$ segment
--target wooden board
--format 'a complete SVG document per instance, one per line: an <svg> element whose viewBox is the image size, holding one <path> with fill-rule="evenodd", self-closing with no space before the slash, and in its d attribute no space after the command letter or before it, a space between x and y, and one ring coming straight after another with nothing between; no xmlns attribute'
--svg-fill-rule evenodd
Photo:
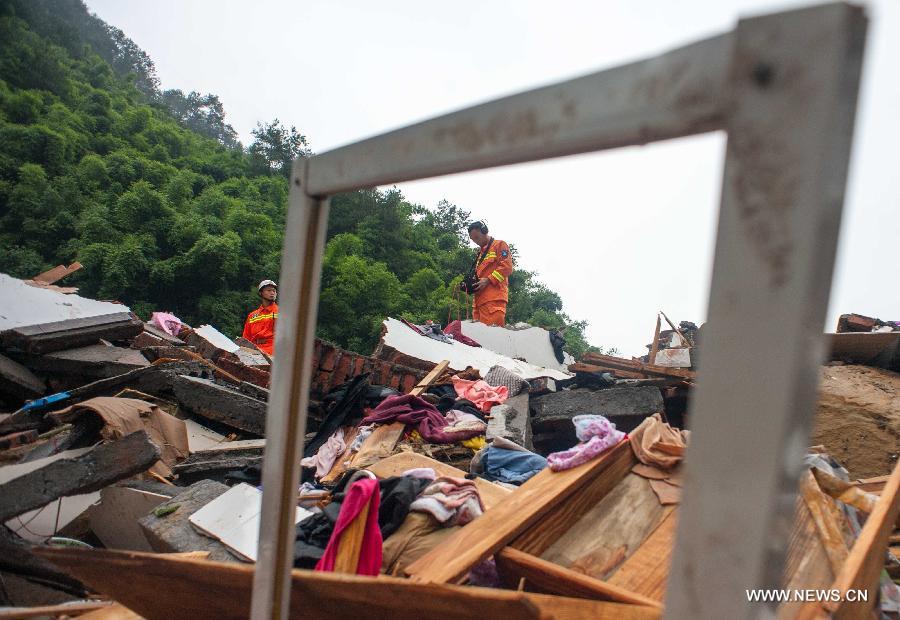
<svg viewBox="0 0 900 620"><path fill-rule="evenodd" d="M660 602L664 599L677 525L677 509L671 509L666 512L661 522L645 541L640 546L608 579L608 583L647 597Z"/></svg>
<svg viewBox="0 0 900 620"><path fill-rule="evenodd" d="M418 582L446 583L461 581L473 565L485 559L543 519L557 507L563 505L579 492L588 482L602 476L612 467L626 462L628 469L634 464L630 446L626 440L590 462L568 470L557 472L546 469L537 474L515 491L499 505L462 529L440 545L408 567L405 572Z"/></svg>
<svg viewBox="0 0 900 620"><path fill-rule="evenodd" d="M580 520L586 512L592 508L617 486L637 462L632 450L627 450L601 475L587 481L579 491L566 500L552 507L548 515L510 542L509 546L532 555L540 556L552 545L570 530L572 526Z"/></svg>
<svg viewBox="0 0 900 620"><path fill-rule="evenodd" d="M833 500L822 493L811 471L807 470L800 478L800 492L814 523L826 553L833 572L837 574L847 559L849 553L842 534L840 523L836 520L834 511Z"/></svg>
<svg viewBox="0 0 900 620"><path fill-rule="evenodd" d="M525 580L525 587L530 591L597 600L604 600L648 606L661 610L661 605L656 601L629 591L625 589L570 570L526 553L508 547L495 554L498 571L508 586L515 587L521 578Z"/></svg>
<svg viewBox="0 0 900 620"><path fill-rule="evenodd" d="M447 476L463 478L467 475L464 471L421 454L413 452L402 452L382 460L367 469L380 478L384 478L401 475L405 471L416 468L432 468L440 476ZM514 491L480 478L474 479L485 508L489 510L508 497Z"/></svg>
<svg viewBox="0 0 900 620"><path fill-rule="evenodd" d="M390 618L394 620L420 620L424 618L469 619L474 616L488 618L529 618L649 620L659 618L659 611L648 607L482 588L416 583L386 576L371 577L300 570L293 570L290 618L329 619ZM149 554L77 549L41 548L39 554L83 580L96 590L111 597L148 620L170 620L181 618L196 620L243 620L248 618L254 566L172 557L167 554Z"/></svg>
<svg viewBox="0 0 900 620"><path fill-rule="evenodd" d="M783 581L783 587L787 589L828 589L834 578L828 558L809 509L803 499L798 496L785 562ZM803 603L787 602L781 604L778 609L777 618L784 619L795 618Z"/></svg>
<svg viewBox="0 0 900 620"><path fill-rule="evenodd" d="M868 601L864 603L859 602L827 603L822 608L833 613L836 618L864 618L868 617L876 601L879 577L884 565L885 553L889 539L900 512L900 463L895 467L872 513L867 520L860 534L840 572L831 587L843 592L853 589L868 590Z"/></svg>
<svg viewBox="0 0 900 620"><path fill-rule="evenodd" d="M578 521L540 556L546 560L602 580L634 553L661 521L665 512L652 489L649 481L633 473L629 473L604 498L584 514Z"/></svg>

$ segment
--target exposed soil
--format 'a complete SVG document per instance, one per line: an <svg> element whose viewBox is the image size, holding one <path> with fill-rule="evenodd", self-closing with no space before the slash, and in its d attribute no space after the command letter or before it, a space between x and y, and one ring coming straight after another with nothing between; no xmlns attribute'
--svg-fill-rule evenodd
<svg viewBox="0 0 900 620"><path fill-rule="evenodd" d="M865 478L890 474L900 452L900 373L866 366L850 365L830 365L822 368L819 403L810 445L823 444L829 453L849 470L851 478Z"/></svg>

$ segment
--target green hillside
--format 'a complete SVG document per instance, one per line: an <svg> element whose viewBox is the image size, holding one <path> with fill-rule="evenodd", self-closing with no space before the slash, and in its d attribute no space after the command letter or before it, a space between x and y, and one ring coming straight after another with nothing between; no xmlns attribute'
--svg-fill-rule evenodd
<svg viewBox="0 0 900 620"><path fill-rule="evenodd" d="M65 281L91 297L121 300L145 317L153 310L170 310L189 323L210 322L231 336L240 333L244 317L256 305L255 284L265 278L278 278L287 196L286 172L293 157L311 152L306 137L276 120L256 126L253 143L244 147L226 121L223 105L215 95L160 90L152 60L119 30L91 15L79 0L0 0L0 271L25 278L57 264L79 260L86 267ZM445 201L431 209L408 203L398 191L369 190L334 197L323 270L319 334L342 345L368 354L378 339L381 320L387 315L446 322L453 288L472 260L464 226L471 214ZM572 322L562 311L561 297L535 280L534 273L518 270L512 276L508 322L525 321L550 328L573 324L566 334L573 354L585 351L584 322Z"/></svg>

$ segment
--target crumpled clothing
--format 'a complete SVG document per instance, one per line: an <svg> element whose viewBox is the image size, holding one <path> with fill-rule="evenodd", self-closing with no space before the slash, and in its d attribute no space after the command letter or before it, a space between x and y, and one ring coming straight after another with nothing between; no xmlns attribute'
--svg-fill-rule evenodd
<svg viewBox="0 0 900 620"><path fill-rule="evenodd" d="M504 403L509 396L509 389L505 386L492 386L483 380L473 381L468 380L457 377L453 377L453 384L458 396L470 400L483 412L488 413L493 405Z"/></svg>
<svg viewBox="0 0 900 620"><path fill-rule="evenodd" d="M462 333L462 325L460 320L455 320L451 322L444 328L443 333L452 337L457 341L463 344L474 347L482 347L478 342Z"/></svg>
<svg viewBox="0 0 900 620"><path fill-rule="evenodd" d="M182 327L182 321L173 314L165 312L153 312L151 316L150 323L162 330L169 335L177 337Z"/></svg>
<svg viewBox="0 0 900 620"><path fill-rule="evenodd" d="M369 506L362 538L356 574L375 576L379 573L382 561L382 535L378 525L380 492L378 481L373 479L364 479L356 482L350 487L342 504L338 518L331 536L323 555L316 565L315 570L329 572L334 570L339 545L345 531L360 514L365 506Z"/></svg>
<svg viewBox="0 0 900 620"><path fill-rule="evenodd" d="M338 429L319 449L314 456L304 458L300 461L302 466L316 469L315 475L318 479L324 476L332 469L337 458L346 451L346 444L343 435L343 429Z"/></svg>
<svg viewBox="0 0 900 620"><path fill-rule="evenodd" d="M460 526L445 527L427 513L412 512L408 515L399 529L389 538L384 541L383 548L382 573L393 575L402 574L405 568L427 553L458 530Z"/></svg>
<svg viewBox="0 0 900 620"><path fill-rule="evenodd" d="M426 487L432 483L433 479L411 477L413 476L393 476L380 481L381 498L378 510L378 521L383 539L391 536L403 523L410 511L411 505Z"/></svg>
<svg viewBox="0 0 900 620"><path fill-rule="evenodd" d="M547 461L544 457L529 451L511 442L504 442L495 437L493 444L478 453L470 464L470 471L490 481L497 481L511 484L520 485L547 467ZM503 447L510 443L513 447Z"/></svg>
<svg viewBox="0 0 900 620"><path fill-rule="evenodd" d="M682 431L671 426L663 421L658 412L647 418L636 428L630 434L630 444L638 460L647 465L654 465L664 469L670 469L674 467L682 460L687 443L688 431Z"/></svg>
<svg viewBox="0 0 900 620"><path fill-rule="evenodd" d="M484 508L476 485L474 481L461 478L447 477L442 477L437 479L422 492L421 496L410 505L410 511L425 512L430 514L439 522L446 525L465 525L483 514Z"/></svg>
<svg viewBox="0 0 900 620"><path fill-rule="evenodd" d="M547 458L548 464L552 471L560 471L572 468L590 461L617 444L627 435L616 429L614 424L604 417L597 415L580 415L573 418L578 438L583 442L567 450L550 454Z"/></svg>
<svg viewBox="0 0 900 620"><path fill-rule="evenodd" d="M476 430L483 434L488 426L480 419L472 414L457 410L451 410L444 416L448 426L444 427L444 432L457 432L471 430Z"/></svg>
<svg viewBox="0 0 900 620"><path fill-rule="evenodd" d="M437 478L437 473L433 468L423 467L415 468L402 472L402 476L414 477L415 478L426 479L432 481Z"/></svg>
<svg viewBox="0 0 900 620"><path fill-rule="evenodd" d="M500 365L494 365L489 369L484 378L485 382L493 386L503 386L507 387L509 397L516 396L529 387L528 382L514 372Z"/></svg>
<svg viewBox="0 0 900 620"><path fill-rule="evenodd" d="M350 452L358 452L361 448L365 440L374 432L375 426L373 425L368 425L366 426L360 426L356 436L350 446Z"/></svg>
<svg viewBox="0 0 900 620"><path fill-rule="evenodd" d="M433 443L454 443L483 433L483 431L468 430L456 432L444 432L447 422L441 414L433 405L414 395L406 394L387 398L364 418L363 424L398 422L410 425L417 425L417 430L426 441Z"/></svg>

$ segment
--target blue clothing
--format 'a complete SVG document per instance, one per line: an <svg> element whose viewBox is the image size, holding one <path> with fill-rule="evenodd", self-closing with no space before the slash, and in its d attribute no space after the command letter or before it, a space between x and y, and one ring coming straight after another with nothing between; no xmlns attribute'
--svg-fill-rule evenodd
<svg viewBox="0 0 900 620"><path fill-rule="evenodd" d="M488 446L482 458L483 477L491 481L498 481L520 485L548 466L545 457L529 452L505 449L492 446Z"/></svg>

